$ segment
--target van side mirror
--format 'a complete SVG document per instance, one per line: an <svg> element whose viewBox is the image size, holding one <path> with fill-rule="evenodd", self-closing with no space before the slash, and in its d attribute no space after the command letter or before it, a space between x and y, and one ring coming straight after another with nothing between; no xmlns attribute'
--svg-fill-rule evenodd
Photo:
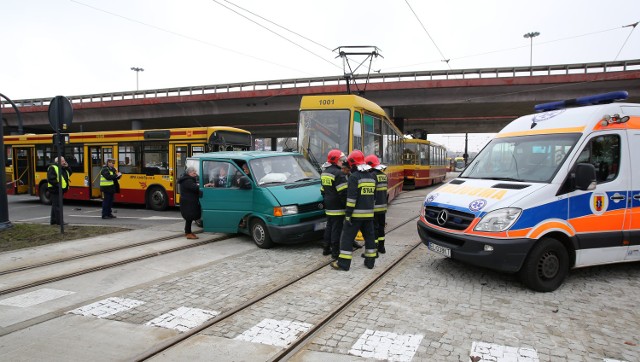
<svg viewBox="0 0 640 362"><path fill-rule="evenodd" d="M594 165L587 163L578 163L575 170L574 182L576 189L585 191L590 190L594 190L596 187L596 171Z"/></svg>
<svg viewBox="0 0 640 362"><path fill-rule="evenodd" d="M238 185L240 189L245 189L247 190L252 189L252 185L250 179L246 176L241 176L238 180Z"/></svg>

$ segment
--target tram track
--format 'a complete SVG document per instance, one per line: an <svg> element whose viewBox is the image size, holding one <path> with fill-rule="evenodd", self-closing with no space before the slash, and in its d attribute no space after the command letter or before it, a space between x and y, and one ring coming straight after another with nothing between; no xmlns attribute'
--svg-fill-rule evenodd
<svg viewBox="0 0 640 362"><path fill-rule="evenodd" d="M186 250L211 243L228 239L235 237L235 234L225 234L224 236L216 237L190 243L186 245L158 250L133 257L119 260L111 263L107 263L84 268L79 270L39 279L7 288L0 289L0 296L20 291L34 287L75 277L132 263L139 261L172 253ZM9 275L36 269L54 266L61 263L79 260L121 251L130 250L161 242L170 241L184 237L183 234L175 234L124 246L99 250L93 252L80 254L75 256L47 261L26 266L2 271L0 275Z"/></svg>
<svg viewBox="0 0 640 362"><path fill-rule="evenodd" d="M331 261L324 261L314 265L303 272L239 305L192 329L175 336L161 343L134 357L135 362L147 360L167 350L180 344L202 332L256 305L267 298L274 296L281 291L312 276L328 266ZM399 264L409 256L422 242L419 242L409 246L407 250L388 265L354 294L335 308L311 329L302 335L293 343L272 357L269 361L278 361L288 359L312 340L312 338L338 316L363 296ZM413 216L387 229L387 235L415 220L419 217Z"/></svg>

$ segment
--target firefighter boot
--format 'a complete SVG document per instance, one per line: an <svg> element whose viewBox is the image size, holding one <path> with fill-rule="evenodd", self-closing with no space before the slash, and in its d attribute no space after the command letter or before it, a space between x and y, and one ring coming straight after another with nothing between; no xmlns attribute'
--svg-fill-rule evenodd
<svg viewBox="0 0 640 362"><path fill-rule="evenodd" d="M380 240L378 243L378 253L386 254L385 244L385 240Z"/></svg>
<svg viewBox="0 0 640 362"><path fill-rule="evenodd" d="M369 257L365 257L364 264L368 269L373 269L374 267L375 262L375 258Z"/></svg>

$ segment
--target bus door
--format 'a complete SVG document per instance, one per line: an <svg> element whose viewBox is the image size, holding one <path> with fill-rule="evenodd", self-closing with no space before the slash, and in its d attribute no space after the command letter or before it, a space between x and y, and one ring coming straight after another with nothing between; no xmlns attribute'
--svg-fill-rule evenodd
<svg viewBox="0 0 640 362"><path fill-rule="evenodd" d="M34 168L33 159L34 147L13 147L13 172L14 170L13 178L16 194L23 194L31 192L35 195L34 176L33 172Z"/></svg>
<svg viewBox="0 0 640 362"><path fill-rule="evenodd" d="M175 150L174 155L175 157L174 162L173 179L176 186L174 189L175 194L174 199L176 204L180 204L180 192L179 188L177 184L178 179L183 175L186 169L186 159L191 156L199 154L205 153L205 144L194 144L190 146L186 144L174 144Z"/></svg>
<svg viewBox="0 0 640 362"><path fill-rule="evenodd" d="M105 164L107 159L111 158L115 159L113 155L113 148L112 144L107 146L88 146L88 153L91 158L87 181L85 179L85 185L90 187L91 190L90 195L91 198L101 198L100 185L100 171Z"/></svg>

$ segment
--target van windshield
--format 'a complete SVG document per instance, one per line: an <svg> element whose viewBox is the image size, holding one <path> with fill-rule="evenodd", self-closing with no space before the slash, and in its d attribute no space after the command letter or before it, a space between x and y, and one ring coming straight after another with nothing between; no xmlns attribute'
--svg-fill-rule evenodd
<svg viewBox="0 0 640 362"><path fill-rule="evenodd" d="M319 174L309 162L300 155L284 155L280 156L270 157L255 159L250 161L250 167L259 186L267 186L275 184L284 184L310 180L320 178Z"/></svg>
<svg viewBox="0 0 640 362"><path fill-rule="evenodd" d="M470 178L491 179L511 181L538 182L549 183L562 165L580 137L579 133L569 133L571 134L534 135L514 137L496 138L491 141L474 159L462 173L459 177Z"/></svg>

